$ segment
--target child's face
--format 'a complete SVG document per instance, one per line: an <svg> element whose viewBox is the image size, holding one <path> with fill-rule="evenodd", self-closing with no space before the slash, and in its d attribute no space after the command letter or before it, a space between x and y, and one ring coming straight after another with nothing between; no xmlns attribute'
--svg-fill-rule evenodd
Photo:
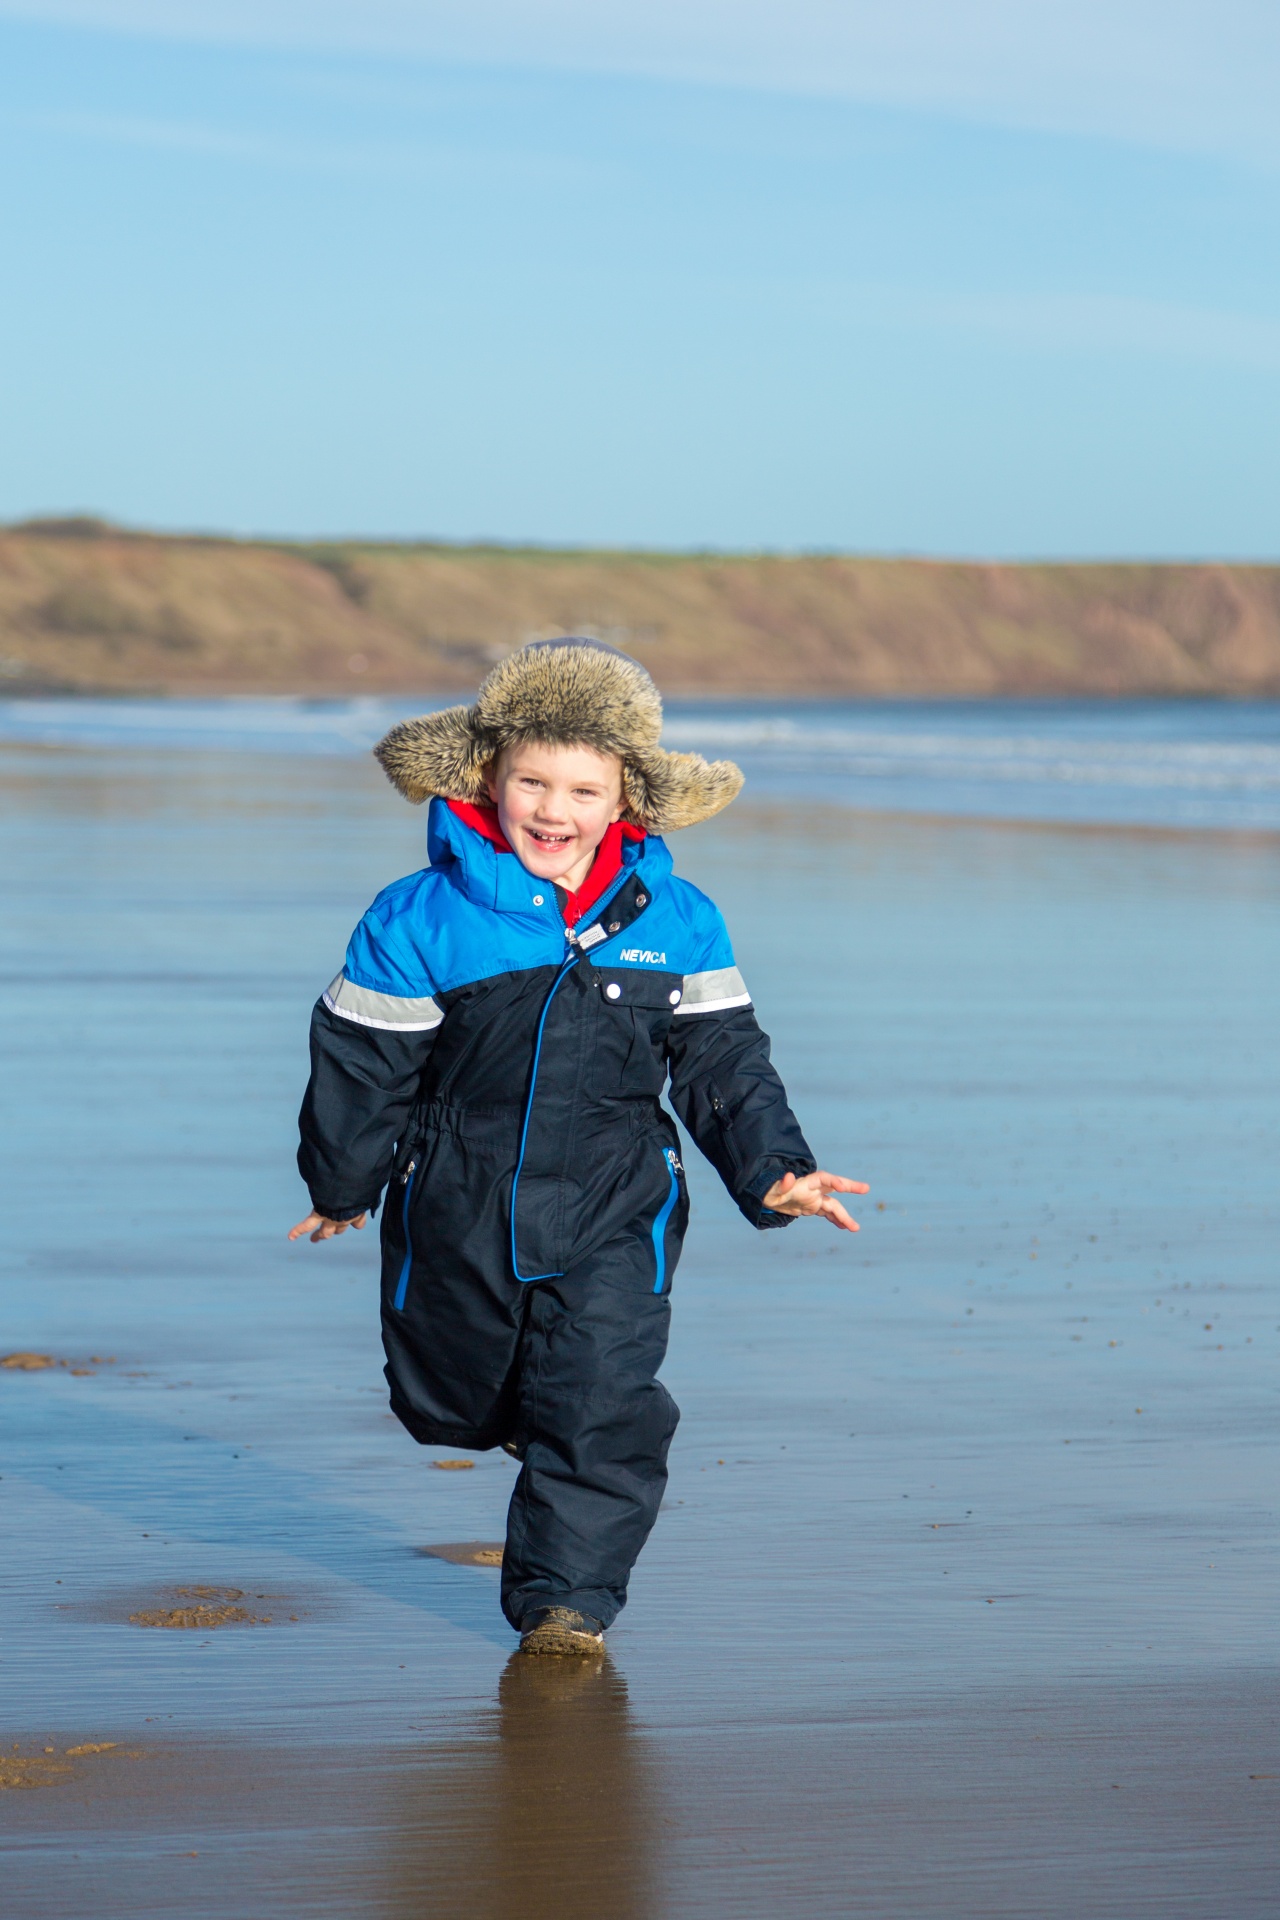
<svg viewBox="0 0 1280 1920"><path fill-rule="evenodd" d="M617 756L603 755L589 748L532 744L503 751L488 784L504 835L529 872L575 889L585 878L604 833L623 811L622 766Z"/></svg>

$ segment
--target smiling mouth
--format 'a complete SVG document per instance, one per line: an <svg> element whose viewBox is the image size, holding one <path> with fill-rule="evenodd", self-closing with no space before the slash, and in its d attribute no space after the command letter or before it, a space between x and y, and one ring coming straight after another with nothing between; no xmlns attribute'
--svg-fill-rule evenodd
<svg viewBox="0 0 1280 1920"><path fill-rule="evenodd" d="M554 849L566 846L571 843L574 836L566 834L552 834L526 826L525 831L531 839L550 849Z"/></svg>

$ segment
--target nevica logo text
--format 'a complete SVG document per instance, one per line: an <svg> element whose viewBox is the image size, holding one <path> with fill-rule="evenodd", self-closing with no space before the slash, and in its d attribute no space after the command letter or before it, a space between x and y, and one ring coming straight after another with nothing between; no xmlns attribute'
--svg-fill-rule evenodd
<svg viewBox="0 0 1280 1920"><path fill-rule="evenodd" d="M624 962L665 965L667 956L665 952L643 949L627 949L621 951L619 957Z"/></svg>

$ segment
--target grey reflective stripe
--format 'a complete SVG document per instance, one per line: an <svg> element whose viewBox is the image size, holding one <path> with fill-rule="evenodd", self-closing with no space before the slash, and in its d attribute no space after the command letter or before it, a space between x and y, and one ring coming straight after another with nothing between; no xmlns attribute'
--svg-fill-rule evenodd
<svg viewBox="0 0 1280 1920"><path fill-rule="evenodd" d="M682 998L675 1010L676 1016L725 1010L749 1006L752 999L736 966L685 975Z"/></svg>
<svg viewBox="0 0 1280 1920"><path fill-rule="evenodd" d="M324 1004L335 1014L365 1026L382 1030L405 1032L429 1031L442 1024L444 1012L431 997L411 998L379 993L350 983L343 974L339 974L323 995Z"/></svg>

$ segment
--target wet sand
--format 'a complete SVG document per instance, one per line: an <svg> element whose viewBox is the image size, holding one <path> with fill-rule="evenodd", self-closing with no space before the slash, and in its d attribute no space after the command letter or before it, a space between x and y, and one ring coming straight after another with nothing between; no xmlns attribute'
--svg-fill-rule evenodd
<svg viewBox="0 0 1280 1920"><path fill-rule="evenodd" d="M699 1165L666 1379L683 1409L668 1500L603 1664L513 1663L493 1568L465 1556L498 1540L515 1465L499 1453L438 1473L385 1412L370 1235L291 1249L281 1236L302 1208L289 1160L310 1000L336 967L350 923L384 880L419 863L421 823L358 764L23 752L0 763L6 985L4 1162L12 1206L0 1261L0 1349L69 1363L0 1369L6 1559L0 1654L4 1910L37 1920L94 1915L713 1916L1270 1916L1280 1871L1280 1663L1275 1648L1276 1179L1280 848L1267 837L1043 831L757 807L675 844L682 868L720 900L797 1105L825 1162L873 1181L857 1241L805 1227L752 1237ZM132 1614L241 1607L256 1619L153 1632Z"/></svg>

